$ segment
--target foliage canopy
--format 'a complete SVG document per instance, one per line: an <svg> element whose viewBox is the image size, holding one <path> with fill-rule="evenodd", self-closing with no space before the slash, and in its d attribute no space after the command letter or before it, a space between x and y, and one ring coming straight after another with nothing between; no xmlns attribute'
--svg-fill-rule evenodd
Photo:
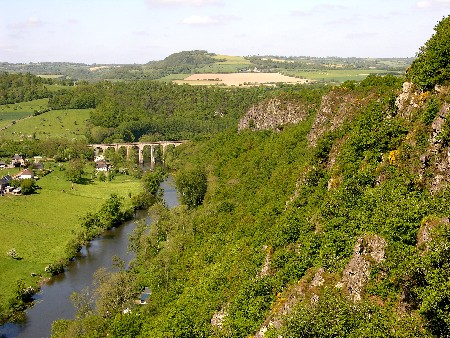
<svg viewBox="0 0 450 338"><path fill-rule="evenodd" d="M436 85L441 85L448 82L450 79L450 16L446 16L434 27L435 33L421 48L407 73L407 77L421 88L425 90L431 89Z"/></svg>

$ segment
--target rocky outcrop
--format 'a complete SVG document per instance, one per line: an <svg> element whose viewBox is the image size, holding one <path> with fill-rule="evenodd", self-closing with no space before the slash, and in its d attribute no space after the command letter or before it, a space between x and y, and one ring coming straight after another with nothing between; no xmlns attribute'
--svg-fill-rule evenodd
<svg viewBox="0 0 450 338"><path fill-rule="evenodd" d="M395 105L400 116L406 117L410 115L414 109L419 108L419 102L421 99L421 94L417 90L414 84L410 82L404 82L402 88L402 93L396 98Z"/></svg>
<svg viewBox="0 0 450 338"><path fill-rule="evenodd" d="M310 132L307 137L310 145L312 146L316 146L318 139L327 132L335 130L341 126L342 126L345 121L353 116L355 111L362 106L363 102L352 92L346 89L338 88L323 96L320 107L318 111Z"/></svg>
<svg viewBox="0 0 450 338"><path fill-rule="evenodd" d="M417 238L417 242L416 247L422 250L428 251L430 243L432 239L432 231L436 226L444 224L448 225L450 224L450 220L447 216L443 218L430 218L423 221L421 226L418 232Z"/></svg>
<svg viewBox="0 0 450 338"><path fill-rule="evenodd" d="M211 325L216 328L221 329L223 328L223 323L225 319L228 314L226 307L224 307L220 309L220 310L213 314L211 321Z"/></svg>
<svg viewBox="0 0 450 338"><path fill-rule="evenodd" d="M441 104L438 112L431 125L431 132L428 139L429 145L425 153L421 154L418 170L419 180L427 184L431 193L437 193L450 184L450 142L448 141L450 130L450 125L447 120L449 116L450 105L447 101ZM412 118L426 109L432 93L419 91L415 85L409 82L404 82L401 93L397 97L395 103L398 115L407 119ZM448 95L450 88L446 86L435 86L435 93L442 97ZM415 142L410 145L415 147ZM413 140L414 136L409 139Z"/></svg>
<svg viewBox="0 0 450 338"><path fill-rule="evenodd" d="M265 250L266 255L261 271L258 272L256 276L257 279L261 279L262 278L270 275L270 267L272 255L272 248L265 245L263 247L264 252Z"/></svg>
<svg viewBox="0 0 450 338"><path fill-rule="evenodd" d="M440 135L443 130L448 115L450 110L450 104L446 103L442 105L437 117L436 117L431 126L432 126L432 133L430 139L431 149L430 149L432 153L437 153L441 147Z"/></svg>
<svg viewBox="0 0 450 338"><path fill-rule="evenodd" d="M450 183L450 148L447 143L442 142L442 136L443 132L448 133L443 129L448 128L447 120L450 110L450 103L444 103L441 107L437 116L434 120L431 126L432 128L431 134L429 140L430 145L426 153L420 157L421 165L419 173L420 177L424 176L427 169L430 168L433 173L433 178L430 184L430 192L435 193L439 191Z"/></svg>
<svg viewBox="0 0 450 338"><path fill-rule="evenodd" d="M240 121L238 127L239 130L247 129L256 130L280 130L283 125L290 124L296 124L306 119L308 115L309 108L307 105L297 101L286 101L285 99L275 98L251 107Z"/></svg>
<svg viewBox="0 0 450 338"><path fill-rule="evenodd" d="M363 291L365 286L369 280L370 274L370 268L375 264L381 263L385 258L385 252L386 242L382 237L375 235L371 236L364 236L358 239L353 251L353 254L351 259L344 270L342 280L337 286L342 287L347 291L349 298L355 301L361 300Z"/></svg>
<svg viewBox="0 0 450 338"><path fill-rule="evenodd" d="M265 333L271 328L274 327L278 329L282 326L284 316L290 314L296 305L301 301L306 300L312 303L316 303L319 298L319 290L326 282L329 276L325 276L325 271L322 267L318 269L310 269L307 273L297 284L293 285L283 292L278 294L275 302L269 315L266 319L264 323L256 333L253 338L261 338L265 337Z"/></svg>

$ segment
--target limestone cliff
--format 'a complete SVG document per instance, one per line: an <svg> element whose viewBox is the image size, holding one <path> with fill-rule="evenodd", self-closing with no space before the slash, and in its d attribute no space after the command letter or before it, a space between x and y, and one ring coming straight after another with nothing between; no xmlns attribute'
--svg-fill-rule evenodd
<svg viewBox="0 0 450 338"><path fill-rule="evenodd" d="M239 130L245 129L258 130L281 130L283 125L290 124L296 124L306 119L311 105L295 100L289 100L287 101L282 98L275 98L262 102L251 107L240 121L238 127Z"/></svg>

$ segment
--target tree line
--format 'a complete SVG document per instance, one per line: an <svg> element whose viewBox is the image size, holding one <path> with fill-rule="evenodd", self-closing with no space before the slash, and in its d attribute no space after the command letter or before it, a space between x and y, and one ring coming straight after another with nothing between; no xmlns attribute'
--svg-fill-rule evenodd
<svg viewBox="0 0 450 338"><path fill-rule="evenodd" d="M0 72L0 105L7 104L11 104L49 97L49 91L46 86L53 83L51 79L45 79L28 73L24 74L16 74L4 72Z"/></svg>

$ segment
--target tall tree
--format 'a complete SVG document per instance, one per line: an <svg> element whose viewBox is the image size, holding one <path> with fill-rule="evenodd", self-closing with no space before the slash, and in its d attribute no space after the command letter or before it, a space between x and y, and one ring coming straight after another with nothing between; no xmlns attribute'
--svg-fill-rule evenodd
<svg viewBox="0 0 450 338"><path fill-rule="evenodd" d="M202 204L207 190L207 177L204 169L197 167L197 168L185 170L179 174L176 179L176 185L181 197L182 202L190 208L198 206Z"/></svg>

